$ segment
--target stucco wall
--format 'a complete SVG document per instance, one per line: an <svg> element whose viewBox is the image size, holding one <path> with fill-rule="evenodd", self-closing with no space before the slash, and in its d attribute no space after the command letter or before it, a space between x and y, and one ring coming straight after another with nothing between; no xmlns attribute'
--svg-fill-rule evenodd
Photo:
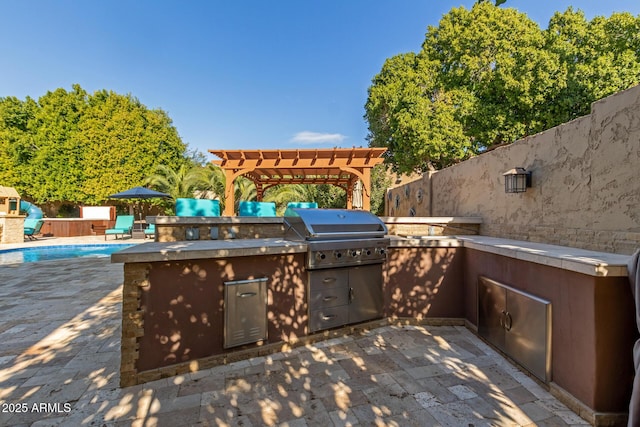
<svg viewBox="0 0 640 427"><path fill-rule="evenodd" d="M430 172L406 182L391 188L387 191L385 203L385 215L391 217L416 216L432 216L430 208L431 192L430 176L433 172ZM412 209L415 214L412 216Z"/></svg>
<svg viewBox="0 0 640 427"><path fill-rule="evenodd" d="M542 242L617 253L630 254L640 245L640 85L593 103L591 114L476 157L449 168L430 174L408 184L390 190L387 199L387 214L393 216L409 216L409 205L415 209L417 216L480 216L483 221L480 232L484 235ZM532 172L532 188L521 194L505 194L502 172L521 166ZM417 204L413 195L418 187L430 197ZM400 209L394 206L396 195L400 200Z"/></svg>

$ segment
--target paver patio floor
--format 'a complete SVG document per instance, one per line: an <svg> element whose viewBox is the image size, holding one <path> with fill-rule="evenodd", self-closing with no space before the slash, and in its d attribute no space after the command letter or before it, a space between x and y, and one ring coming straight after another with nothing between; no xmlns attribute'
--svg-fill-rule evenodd
<svg viewBox="0 0 640 427"><path fill-rule="evenodd" d="M119 388L119 358L122 264L113 264L107 258L94 260L68 260L0 266L0 425L5 426L97 426L160 425L173 426L332 426L556 426L588 424L528 377L463 327L384 326L362 335L341 337L265 357L242 361L202 371L123 389Z"/></svg>

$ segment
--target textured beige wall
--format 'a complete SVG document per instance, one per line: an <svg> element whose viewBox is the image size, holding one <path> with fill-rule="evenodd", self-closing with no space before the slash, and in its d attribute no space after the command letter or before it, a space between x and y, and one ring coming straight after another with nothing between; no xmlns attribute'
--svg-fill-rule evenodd
<svg viewBox="0 0 640 427"><path fill-rule="evenodd" d="M0 244L20 243L24 242L24 216L14 215L0 215Z"/></svg>
<svg viewBox="0 0 640 427"><path fill-rule="evenodd" d="M593 103L591 114L468 160L460 164L423 177L408 184L410 195L405 198L405 188L400 187L390 190L392 200L387 199L388 215L394 216L391 212L396 195L400 195L400 208L395 210L395 216L408 216L408 206L412 201L413 187L422 186L425 192L431 191L431 203L414 204L417 216L482 216L481 234L628 254L640 246L640 85ZM532 172L532 188L521 194L505 194L503 172L519 165Z"/></svg>
<svg viewBox="0 0 640 427"><path fill-rule="evenodd" d="M387 190L385 202L385 215L391 217L420 216L431 216L430 211L431 188L429 180L431 172L417 177L412 180ZM412 209L417 215L411 215Z"/></svg>

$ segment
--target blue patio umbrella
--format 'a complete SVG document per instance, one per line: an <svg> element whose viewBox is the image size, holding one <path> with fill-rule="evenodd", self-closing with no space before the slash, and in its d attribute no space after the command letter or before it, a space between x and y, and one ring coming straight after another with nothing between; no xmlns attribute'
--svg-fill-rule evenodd
<svg viewBox="0 0 640 427"><path fill-rule="evenodd" d="M168 198L172 197L168 194L157 191L143 187L138 186L127 190L117 193L108 196L108 198L119 199L140 199L163 198ZM130 205L130 211L133 215L133 206Z"/></svg>
<svg viewBox="0 0 640 427"><path fill-rule="evenodd" d="M167 198L171 197L170 195L150 189L143 187L138 186L127 190L107 196L110 198L131 199L137 199L160 198Z"/></svg>

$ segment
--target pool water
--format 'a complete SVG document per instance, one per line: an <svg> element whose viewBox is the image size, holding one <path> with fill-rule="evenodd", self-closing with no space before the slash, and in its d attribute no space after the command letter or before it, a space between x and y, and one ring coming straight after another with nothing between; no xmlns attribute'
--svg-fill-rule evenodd
<svg viewBox="0 0 640 427"><path fill-rule="evenodd" d="M4 250L0 250L0 265L5 264L13 264L33 262L74 258L103 258L108 257L115 252L135 245L133 244L86 244L84 245L69 245L47 246Z"/></svg>

